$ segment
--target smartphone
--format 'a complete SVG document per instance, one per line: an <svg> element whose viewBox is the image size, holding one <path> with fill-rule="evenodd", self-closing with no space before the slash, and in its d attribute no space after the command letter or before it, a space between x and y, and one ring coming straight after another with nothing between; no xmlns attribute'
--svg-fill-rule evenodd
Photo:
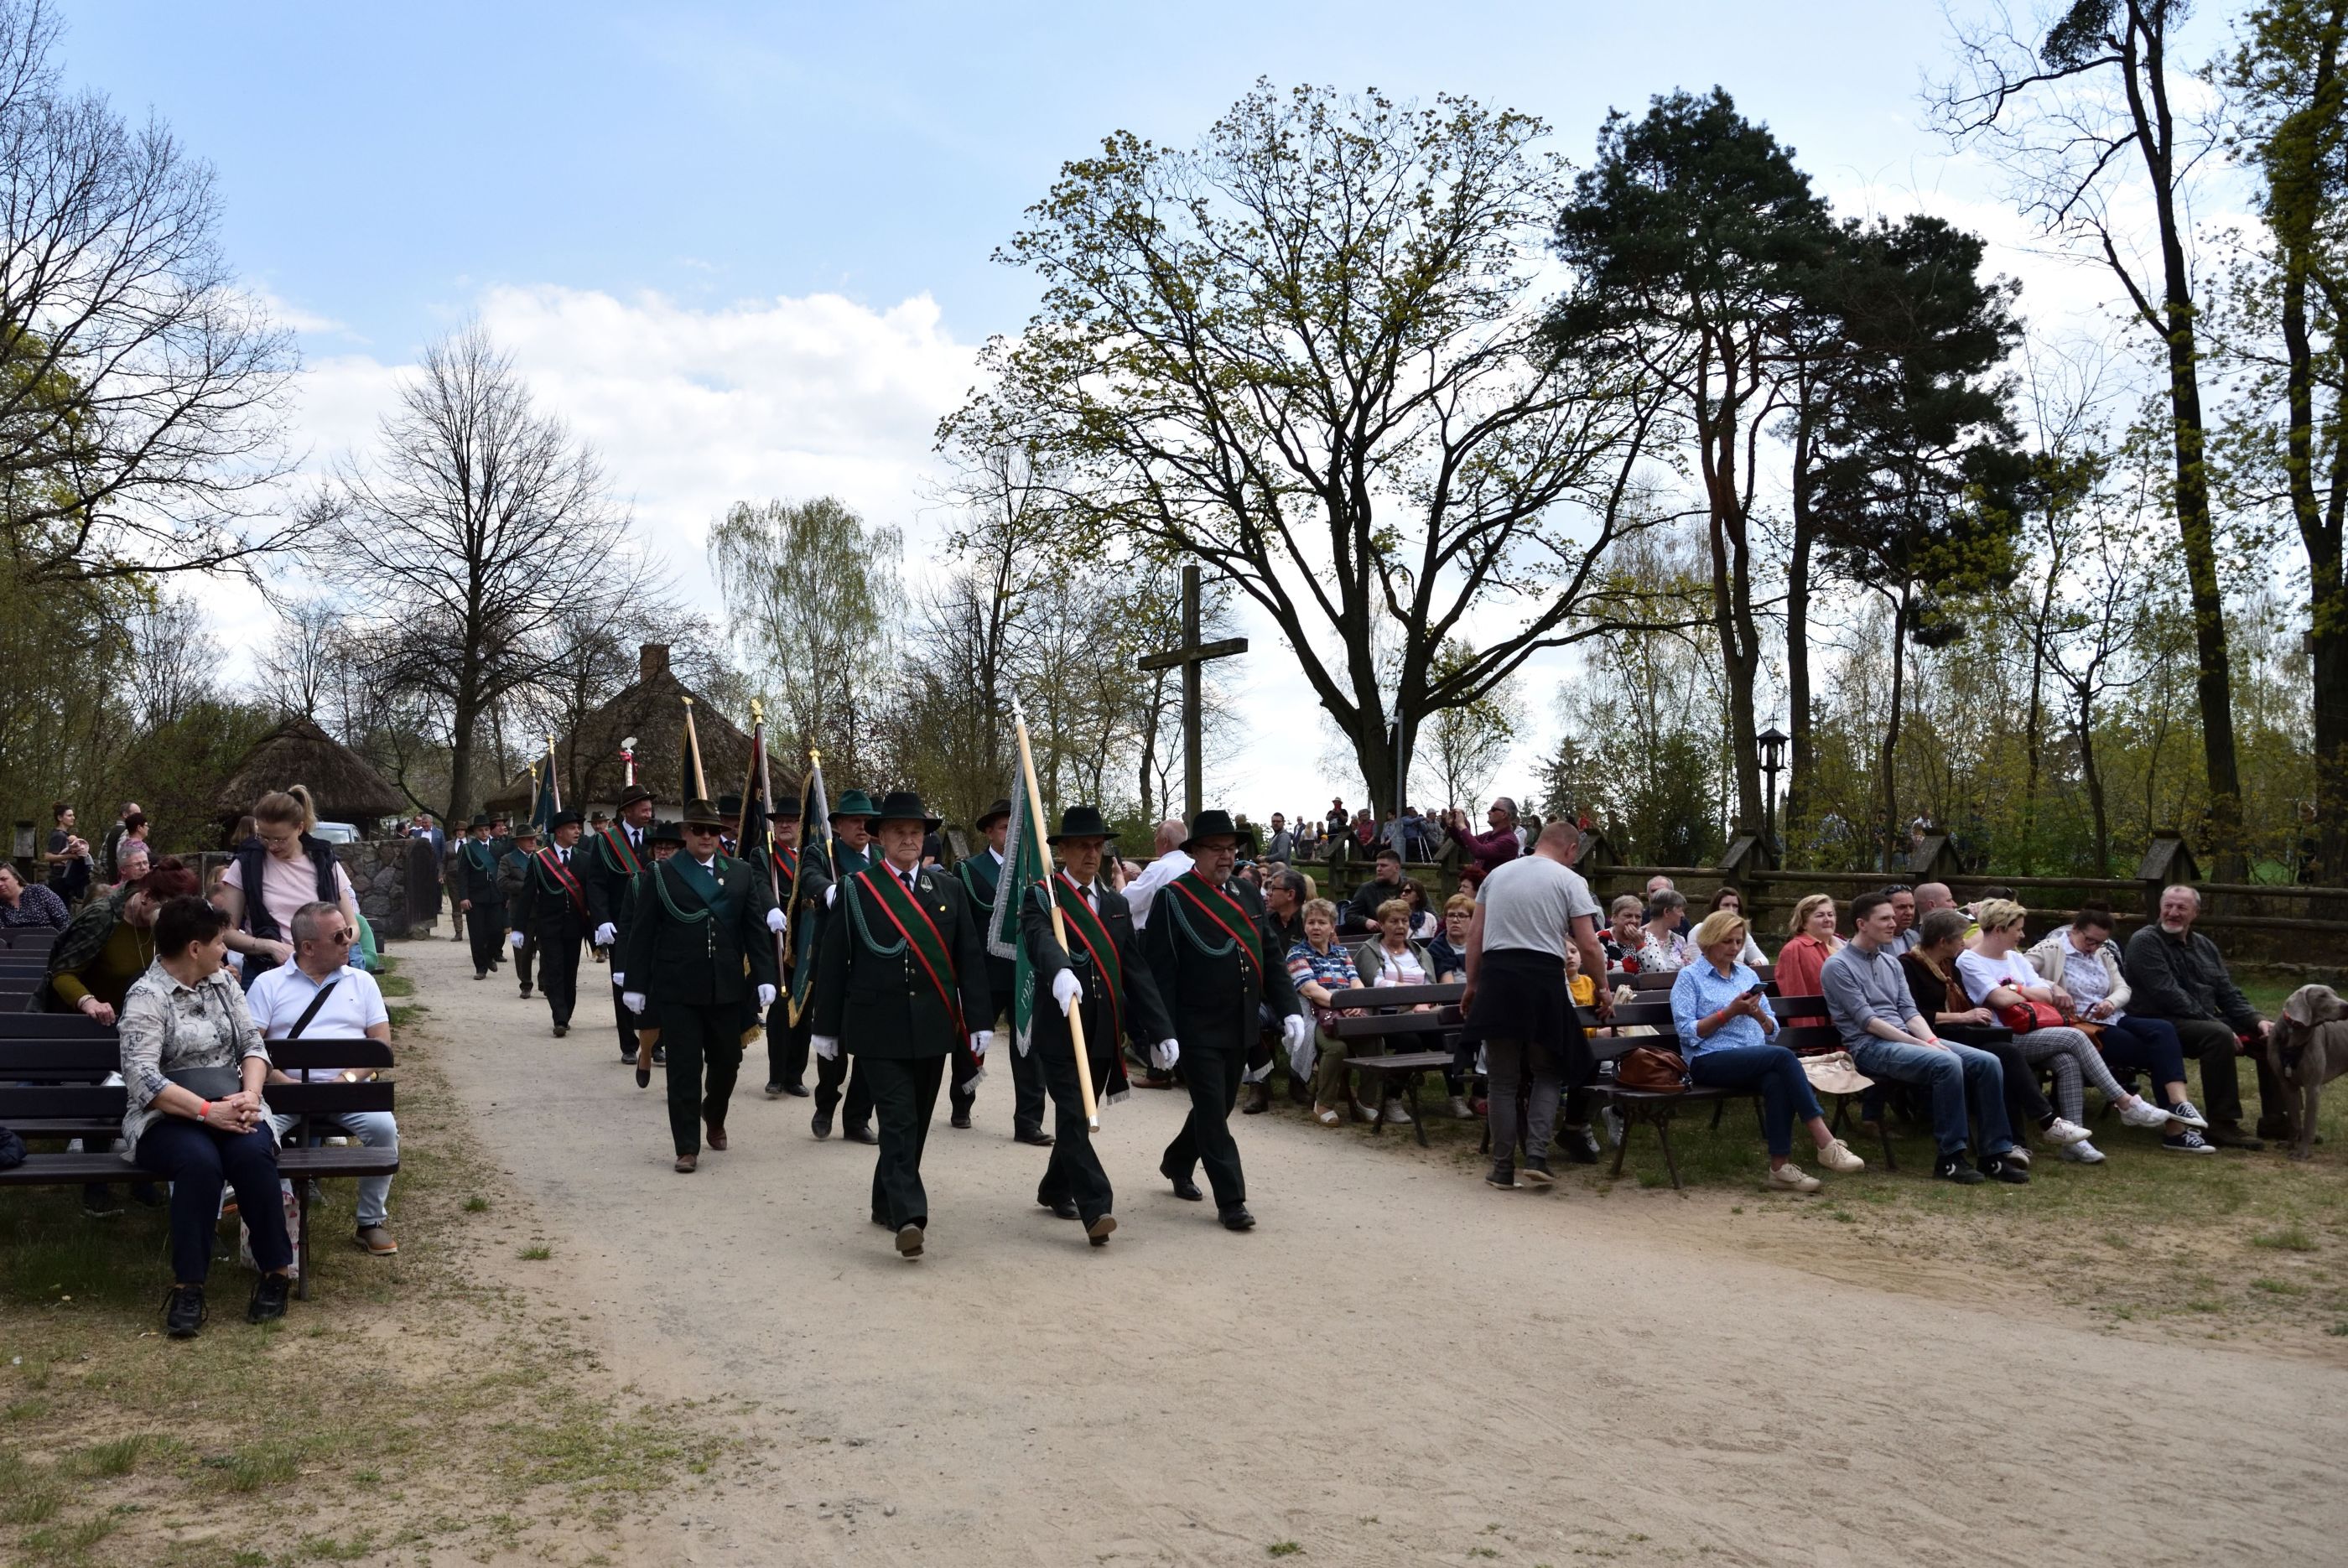
<svg viewBox="0 0 2348 1568"><path fill-rule="evenodd" d="M1766 983L1760 983L1756 985L1746 993L1747 996L1758 998L1766 995Z"/></svg>

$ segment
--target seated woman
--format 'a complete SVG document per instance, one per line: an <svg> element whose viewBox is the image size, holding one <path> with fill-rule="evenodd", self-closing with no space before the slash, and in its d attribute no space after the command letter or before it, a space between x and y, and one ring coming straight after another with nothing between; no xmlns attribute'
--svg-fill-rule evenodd
<svg viewBox="0 0 2348 1568"><path fill-rule="evenodd" d="M149 970L156 952L153 930L160 909L170 899L195 894L199 884L194 872L174 858L150 867L145 877L87 905L51 950L45 984L36 996L36 1011L77 1011L101 1024L113 1024L130 986Z"/></svg>
<svg viewBox="0 0 2348 1568"><path fill-rule="evenodd" d="M1741 891L1732 884L1723 884L1715 892L1709 905L1707 913L1724 910L1741 914L1745 913ZM1756 966L1767 962L1767 958L1752 934L1751 923L1748 917L1747 932L1743 950L1739 955L1739 961L1750 966Z"/></svg>
<svg viewBox="0 0 2348 1568"><path fill-rule="evenodd" d="M1330 1006L1335 992L1354 988L1360 981L1352 954L1336 943L1337 911L1331 900L1313 898L1303 907L1305 939L1292 945L1286 959L1293 987L1313 1013L1317 1057L1311 1069L1313 1118L1325 1126L1337 1126L1341 1119L1334 1106L1342 1101L1365 1119L1372 1113L1351 1096L1344 1048L1330 1031L1339 1013Z"/></svg>
<svg viewBox="0 0 2348 1568"><path fill-rule="evenodd" d="M1686 898L1673 889L1659 889L1649 895L1645 922L1642 929L1638 968L1644 973L1673 973L1685 967L1697 957L1688 936L1680 930L1686 910Z"/></svg>
<svg viewBox="0 0 2348 1568"><path fill-rule="evenodd" d="M1972 1003L1958 979L1954 965L1972 922L1961 910L1941 907L1922 917L1917 944L1899 957L1916 1006L1938 1036L1997 1055L2002 1071L2005 1110L2018 1142L2008 1157L2027 1168L2030 1157L2019 1140L2024 1130L2034 1126L2058 1147L2087 1140L2088 1130L2059 1116L2038 1087L2037 1074L2014 1043L2012 1031L2000 1024L1989 1007ZM2080 1082L2078 1066L2065 1055L2051 1061L2059 1094L2067 1077L2071 1094L2077 1095Z"/></svg>
<svg viewBox="0 0 2348 1568"><path fill-rule="evenodd" d="M258 1323L284 1316L294 1256L280 1197L276 1147L261 1089L271 1061L241 989L223 966L227 918L204 900L185 894L164 903L153 920L155 961L128 991L120 1016L120 1050L127 1100L122 1134L137 1165L171 1182L170 1220L174 1284L165 1303L165 1329L174 1338L193 1337L205 1322L204 1293L224 1183L234 1188L261 1274L248 1306L248 1321Z"/></svg>
<svg viewBox="0 0 2348 1568"><path fill-rule="evenodd" d="M1832 896L1818 892L1805 897L1796 904L1789 924L1789 937L1778 952L1774 977L1778 995L1786 996L1823 995L1819 977L1825 962L1846 944L1836 930L1837 910Z"/></svg>
<svg viewBox="0 0 2348 1568"><path fill-rule="evenodd" d="M114 886L118 887L140 881L151 868L152 859L150 851L145 841L125 839L117 849L117 865L119 876Z"/></svg>
<svg viewBox="0 0 2348 1568"><path fill-rule="evenodd" d="M1476 905L1473 893L1457 892L1445 904L1443 930L1425 945L1436 984L1462 984L1465 979L1465 951ZM1485 1114L1472 1104L1468 1095L1474 1076L1478 1047L1464 1042L1455 1047L1453 1064L1444 1071L1450 1114L1459 1119L1473 1119ZM1574 951L1571 944L1567 944L1570 958Z"/></svg>
<svg viewBox="0 0 2348 1568"><path fill-rule="evenodd" d="M71 919L62 900L46 885L26 883L13 863L0 860L0 929L42 929L63 932Z"/></svg>
<svg viewBox="0 0 2348 1568"><path fill-rule="evenodd" d="M2116 1078L2129 1078L2145 1070L2160 1088L2162 1102L2180 1127L2165 1134L2162 1147L2170 1151L2191 1154L2214 1153L2216 1148L2200 1135L2207 1120L2188 1098L2181 1042L2173 1025L2163 1019L2130 1016L2125 1011L2131 996L2112 937L2113 923L2109 909L2091 903L2077 911L2068 927L2051 933L2026 954L2042 977L2070 995L2079 1019L2098 1028L2101 1055Z"/></svg>
<svg viewBox="0 0 2348 1568"><path fill-rule="evenodd" d="M1353 956L1359 985L1365 988L1435 985L1437 972L1425 948L1410 935L1412 910L1406 898L1397 897L1385 901L1377 910L1379 933L1355 948ZM1412 1119L1400 1098L1400 1086L1380 1074L1386 1080L1383 1102L1372 1119L1383 1118L1389 1125L1407 1125ZM1433 1011L1429 1004L1416 1004L1409 1011Z"/></svg>
<svg viewBox="0 0 2348 1568"><path fill-rule="evenodd" d="M1797 1115L1810 1132L1822 1168L1842 1174L1864 1170L1864 1161L1831 1133L1797 1054L1773 1040L1777 1026L1758 977L1736 957L1748 933L1740 914L1715 911L1693 933L1700 959L1679 971L1671 992L1673 1016L1692 1080L1698 1086L1761 1090L1770 1167L1767 1183L1773 1190L1816 1192L1822 1184L1791 1161L1791 1131Z"/></svg>
<svg viewBox="0 0 2348 1568"><path fill-rule="evenodd" d="M2049 1020L2069 1016L2074 998L2059 985L2049 985L2019 950L2024 939L2025 908L2008 899L1989 899L1978 905L1979 944L1956 958L1956 972L1968 997L2006 1020L2010 1010L2039 1004L2035 1027L2014 1027L2014 1045L2032 1065L2061 1055L2074 1060L2085 1079L2093 1083L2118 1109L2123 1122L2135 1127L2165 1127L2171 1133L2186 1130L2187 1123L2122 1088L2084 1032ZM2083 1121L2083 1093L2076 1082L2056 1078L2057 1101L2068 1121ZM2085 1140L2062 1145L2061 1157L2073 1162L2097 1163L2106 1157Z"/></svg>
<svg viewBox="0 0 2348 1568"><path fill-rule="evenodd" d="M1409 936L1414 943L1427 944L1443 934L1444 923L1428 906L1425 890L1416 879L1406 879L1403 883L1400 896L1410 909Z"/></svg>
<svg viewBox="0 0 2348 1568"><path fill-rule="evenodd" d="M324 902L336 904L354 929L359 926L359 913L350 879L336 860L333 846L311 834L318 820L308 789L297 784L286 791L265 794L255 803L256 839L238 849L212 899L230 917L229 948L243 955L242 976L247 986L264 971L290 960L293 950L287 936L294 913L306 903Z"/></svg>
<svg viewBox="0 0 2348 1568"><path fill-rule="evenodd" d="M1611 969L1634 973L1640 966L1638 959L1643 939L1644 903L1637 894L1622 894L1615 898L1609 906L1609 924L1600 934L1601 946Z"/></svg>

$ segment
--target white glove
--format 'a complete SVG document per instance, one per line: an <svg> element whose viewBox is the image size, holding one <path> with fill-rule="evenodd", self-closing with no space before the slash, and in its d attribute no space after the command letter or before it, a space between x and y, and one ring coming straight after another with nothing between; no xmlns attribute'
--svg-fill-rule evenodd
<svg viewBox="0 0 2348 1568"><path fill-rule="evenodd" d="M839 1053L839 1042L837 1037L811 1036L810 1041L815 1056L824 1060L836 1060Z"/></svg>
<svg viewBox="0 0 2348 1568"><path fill-rule="evenodd" d="M831 909L834 905L836 898L838 884L832 883L826 886L824 892L824 903L827 910Z"/></svg>
<svg viewBox="0 0 2348 1568"><path fill-rule="evenodd" d="M646 1005L646 996L641 992L623 992L621 998L631 1013L641 1015L644 1012Z"/></svg>
<svg viewBox="0 0 2348 1568"><path fill-rule="evenodd" d="M969 1037L969 1047L973 1057L983 1060L991 1044L992 1031L983 1029L972 1032Z"/></svg>
<svg viewBox="0 0 2348 1568"><path fill-rule="evenodd" d="M1150 1047L1150 1057L1154 1069L1162 1072L1170 1071L1179 1062L1180 1053L1178 1040L1170 1038Z"/></svg>
<svg viewBox="0 0 2348 1568"><path fill-rule="evenodd" d="M765 922L771 933L780 934L785 930L786 918L783 911L778 907L768 910Z"/></svg>
<svg viewBox="0 0 2348 1568"><path fill-rule="evenodd" d="M1056 1007L1065 1014L1081 999L1083 988L1081 982L1072 971L1064 969L1056 975L1052 986L1052 995Z"/></svg>
<svg viewBox="0 0 2348 1568"><path fill-rule="evenodd" d="M614 944L616 940L616 928L613 922L606 921L597 927L592 939L592 944L599 947L609 947Z"/></svg>
<svg viewBox="0 0 2348 1568"><path fill-rule="evenodd" d="M757 987L758 1005L762 1009L771 1006L776 999L778 990L774 985L762 983Z"/></svg>
<svg viewBox="0 0 2348 1568"><path fill-rule="evenodd" d="M524 932L518 930L510 933L510 946L518 951L525 945L526 940L526 935Z"/></svg>
<svg viewBox="0 0 2348 1568"><path fill-rule="evenodd" d="M1312 1021L1304 1015L1290 1015L1283 1017L1282 1025L1283 1041L1292 1058L1300 1050L1309 1048L1312 1037Z"/></svg>
<svg viewBox="0 0 2348 1568"><path fill-rule="evenodd" d="M612 983L615 988L624 990L624 974L615 968L611 975Z"/></svg>

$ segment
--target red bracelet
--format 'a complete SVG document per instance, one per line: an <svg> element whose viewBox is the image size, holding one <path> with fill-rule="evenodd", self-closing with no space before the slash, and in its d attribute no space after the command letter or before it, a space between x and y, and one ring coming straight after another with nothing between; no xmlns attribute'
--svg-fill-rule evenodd
<svg viewBox="0 0 2348 1568"><path fill-rule="evenodd" d="M210 1105L210 1100L200 1099L199 1109L196 1119L201 1123L207 1121Z"/></svg>

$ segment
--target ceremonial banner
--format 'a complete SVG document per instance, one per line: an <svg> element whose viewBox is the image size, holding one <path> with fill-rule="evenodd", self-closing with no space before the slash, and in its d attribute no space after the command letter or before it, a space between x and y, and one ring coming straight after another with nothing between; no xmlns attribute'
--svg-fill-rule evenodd
<svg viewBox="0 0 2348 1568"><path fill-rule="evenodd" d="M1014 763L1014 775L1007 794L1011 805L1003 870L986 942L993 956L1014 959L1014 970L1011 1018L1014 1047L1023 1057L1029 1049L1035 990L1029 956L1021 937L1021 913L1045 877L1045 829L1033 821L1029 808L1030 793L1024 766Z"/></svg>
<svg viewBox="0 0 2348 1568"><path fill-rule="evenodd" d="M552 818L560 809L560 792L555 775L554 755L551 745L544 761L532 764L533 796L529 820L538 831L542 844L551 841Z"/></svg>
<svg viewBox="0 0 2348 1568"><path fill-rule="evenodd" d="M820 850L827 872L836 879L838 867L837 845L829 833L829 808L818 755L811 753L801 795L801 874L795 878L786 907L785 946L790 1022L796 1026L809 1004L816 970L815 943L819 921L806 871L809 856Z"/></svg>

